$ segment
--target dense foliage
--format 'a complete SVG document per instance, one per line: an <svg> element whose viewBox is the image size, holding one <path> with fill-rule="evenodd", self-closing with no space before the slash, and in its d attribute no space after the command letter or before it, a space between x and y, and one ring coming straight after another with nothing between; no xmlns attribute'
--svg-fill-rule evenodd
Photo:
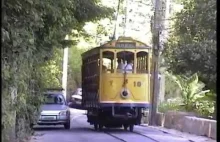
<svg viewBox="0 0 220 142"><path fill-rule="evenodd" d="M180 90L177 84L175 83L174 82L166 73L165 76L165 97L164 95L165 100L175 98L180 97Z"/></svg>
<svg viewBox="0 0 220 142"><path fill-rule="evenodd" d="M76 88L81 88L81 64L82 66L81 54L87 49L80 49L76 47L72 47L71 49L70 47L69 56L69 60L68 67L69 65L68 72L68 82L67 86L68 94L69 95L68 98L71 96L71 92L72 94L74 90L75 91Z"/></svg>
<svg viewBox="0 0 220 142"><path fill-rule="evenodd" d="M170 37L169 41L166 45L164 52L165 60L168 65L170 70L177 74L182 74L191 75L194 73L198 73L200 79L206 84L206 88L211 89L215 91L216 89L216 28L216 0L191 0L185 1L185 0L181 2L184 6L183 10L175 15L176 19L174 22L173 30Z"/></svg>
<svg viewBox="0 0 220 142"><path fill-rule="evenodd" d="M182 0L178 0L184 7L181 11L175 14L173 29L170 34L169 40L165 45L163 55L169 71L179 75L183 74L189 77L190 76L195 73L197 73L201 81L205 83L205 88L211 90L210 96L211 100L210 99L202 101L196 106L204 109L199 109L199 113L207 116L211 114L210 112L213 105L215 106L215 112L213 115L215 119L216 113L216 105L215 101L216 87L216 1L212 0L187 0L189 1Z"/></svg>
<svg viewBox="0 0 220 142"><path fill-rule="evenodd" d="M70 43L72 44L77 42L76 37L77 35L71 33L73 29L81 31L86 21L97 20L110 14L113 11L98 4L98 0L69 0L55 1L49 0L45 1L35 0L19 0L15 1L9 0L4 0L2 9L2 59L2 99L4 100L2 104L2 126L3 134L2 141L13 141L14 136L21 140L22 139L30 134L30 125L35 119L35 114L37 114L37 109L41 102L41 92L44 87L48 87L56 85L59 87L61 86L60 76L61 60L62 53L60 49ZM73 42L64 42L64 37L68 34L72 35Z"/></svg>
<svg viewBox="0 0 220 142"><path fill-rule="evenodd" d="M198 116L203 117L210 117L212 118L214 111L215 99L216 99L214 94L208 90L204 90L204 83L200 82L198 78L197 74L193 74L191 77L187 77L182 75L173 75L167 72L166 73L166 74L177 86L180 90L180 97L178 98L176 97L172 99L169 99L165 102L164 102L159 106L159 110L163 112L167 110L174 110L191 112L195 112Z"/></svg>

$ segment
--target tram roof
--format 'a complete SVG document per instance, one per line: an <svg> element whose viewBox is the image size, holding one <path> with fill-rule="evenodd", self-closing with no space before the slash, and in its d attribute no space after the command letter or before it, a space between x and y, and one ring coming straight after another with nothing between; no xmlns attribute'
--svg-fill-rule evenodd
<svg viewBox="0 0 220 142"><path fill-rule="evenodd" d="M120 37L116 40L112 40L106 43L94 48L87 51L82 54L82 57L87 57L91 55L94 55L99 53L100 49L124 49L122 48L131 49L150 49L151 47L144 43L140 41L134 39L130 37Z"/></svg>

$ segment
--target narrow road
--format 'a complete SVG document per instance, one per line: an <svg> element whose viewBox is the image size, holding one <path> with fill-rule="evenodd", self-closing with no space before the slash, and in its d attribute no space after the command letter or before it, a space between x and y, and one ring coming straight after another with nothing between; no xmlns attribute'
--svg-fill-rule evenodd
<svg viewBox="0 0 220 142"><path fill-rule="evenodd" d="M147 127L139 126L135 126L134 128L134 132L130 132L128 131L126 132L122 129L106 129L104 128L103 132L98 132L94 130L93 126L89 125L89 123L87 123L87 119L84 111L83 111L72 109L71 112L71 129L69 130L65 130L62 125L60 126L36 126L35 129L35 134L32 138L31 142L169 142L193 142L188 139L189 138L184 138L177 135L166 133L162 131L155 129ZM197 142L202 142L201 140Z"/></svg>

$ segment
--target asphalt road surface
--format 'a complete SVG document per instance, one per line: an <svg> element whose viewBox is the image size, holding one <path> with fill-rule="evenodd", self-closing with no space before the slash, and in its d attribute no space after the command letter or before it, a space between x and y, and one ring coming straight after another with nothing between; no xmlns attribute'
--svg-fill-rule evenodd
<svg viewBox="0 0 220 142"><path fill-rule="evenodd" d="M190 137L182 137L179 135L177 135L161 131L158 129L154 129L149 127L137 126L134 127L134 132L125 131L122 129L108 129L104 128L103 132L98 132L94 130L93 126L88 123L87 124L87 119L85 113L85 111L73 109L71 111L71 129L66 131L62 125L58 126L35 126L35 133L31 140L31 142L194 142L188 138ZM197 140L199 141L194 141L197 142L203 142L205 141Z"/></svg>

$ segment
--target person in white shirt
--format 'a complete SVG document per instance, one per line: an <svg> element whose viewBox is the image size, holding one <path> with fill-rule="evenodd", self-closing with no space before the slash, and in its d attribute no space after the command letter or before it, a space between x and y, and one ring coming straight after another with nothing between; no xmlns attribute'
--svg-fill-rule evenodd
<svg viewBox="0 0 220 142"><path fill-rule="evenodd" d="M117 68L118 72L123 72L125 64L124 64L122 59L118 58L120 59L117 60L118 64Z"/></svg>
<svg viewBox="0 0 220 142"><path fill-rule="evenodd" d="M124 68L124 69L126 72L127 73L132 73L133 71L133 61L129 60L128 59L127 64Z"/></svg>

